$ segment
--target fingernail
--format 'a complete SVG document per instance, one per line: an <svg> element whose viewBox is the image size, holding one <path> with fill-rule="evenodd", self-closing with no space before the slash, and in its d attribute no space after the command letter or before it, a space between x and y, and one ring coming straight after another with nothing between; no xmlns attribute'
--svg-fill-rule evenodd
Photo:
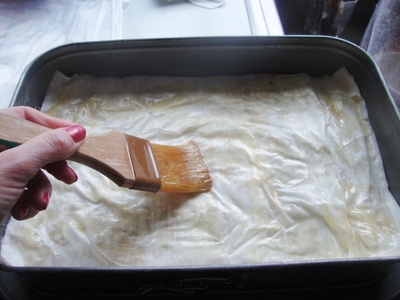
<svg viewBox="0 0 400 300"><path fill-rule="evenodd" d="M19 219L23 218L29 214L29 207L25 206L26 205L21 205L18 209L18 217L17 215L18 219Z"/></svg>
<svg viewBox="0 0 400 300"><path fill-rule="evenodd" d="M45 209L44 207L45 210L48 206L50 198L50 193L48 192L47 191L44 195L43 200L45 205Z"/></svg>
<svg viewBox="0 0 400 300"><path fill-rule="evenodd" d="M78 176L75 171L71 168L70 169L73 173L75 175L75 179L74 181L75 183L78 179Z"/></svg>
<svg viewBox="0 0 400 300"><path fill-rule="evenodd" d="M84 127L80 125L74 125L65 129L70 135L74 141L76 143L81 141L85 138L86 134L86 131Z"/></svg>

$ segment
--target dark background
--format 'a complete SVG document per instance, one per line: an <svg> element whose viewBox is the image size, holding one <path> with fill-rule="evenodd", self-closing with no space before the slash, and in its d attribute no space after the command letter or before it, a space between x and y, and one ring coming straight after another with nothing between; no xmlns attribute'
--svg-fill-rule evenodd
<svg viewBox="0 0 400 300"><path fill-rule="evenodd" d="M301 34L308 34L304 29L311 5L313 0L275 0L275 1L284 31L286 35ZM358 0L346 27L343 32L339 37L350 41L358 45L359 45L366 28L367 27L375 8L379 0ZM328 33L322 33L324 34L331 35Z"/></svg>

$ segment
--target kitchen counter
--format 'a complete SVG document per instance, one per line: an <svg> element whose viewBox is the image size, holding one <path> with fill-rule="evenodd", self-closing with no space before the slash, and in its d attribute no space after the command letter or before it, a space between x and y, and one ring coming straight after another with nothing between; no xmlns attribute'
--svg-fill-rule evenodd
<svg viewBox="0 0 400 300"><path fill-rule="evenodd" d="M50 1L14 1L0 0L0 68L0 95L0 109L9 106L12 96L22 72L31 61L41 54L52 48L65 44L90 41L132 39L146 39L184 37L275 35L284 35L274 0L227 0L223 6L213 9L209 9L194 5L185 0L116 0L94 1L75 0L72 5L70 0Z"/></svg>

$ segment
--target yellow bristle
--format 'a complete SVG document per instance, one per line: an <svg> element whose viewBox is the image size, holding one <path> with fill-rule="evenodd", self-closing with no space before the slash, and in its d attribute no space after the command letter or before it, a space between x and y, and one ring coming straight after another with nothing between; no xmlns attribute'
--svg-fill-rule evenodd
<svg viewBox="0 0 400 300"><path fill-rule="evenodd" d="M151 144L153 152L161 179L162 184L161 191L171 193L187 193L206 192L210 190L212 183L209 171L202 154L197 144L193 142L188 143L180 146L170 146L154 144Z"/></svg>

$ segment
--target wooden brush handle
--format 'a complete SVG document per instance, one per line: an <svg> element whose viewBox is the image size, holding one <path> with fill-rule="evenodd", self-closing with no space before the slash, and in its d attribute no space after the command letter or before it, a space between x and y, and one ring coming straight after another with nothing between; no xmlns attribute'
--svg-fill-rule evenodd
<svg viewBox="0 0 400 300"><path fill-rule="evenodd" d="M0 116L0 135L1 143L5 146L16 146L22 144L39 135L51 129L26 120L18 117L16 117L1 113Z"/></svg>
<svg viewBox="0 0 400 300"><path fill-rule="evenodd" d="M68 159L85 165L103 174L120 186L130 188L134 186L136 180L131 167L131 163L127 151L125 134L114 131L100 136L86 137L85 141L78 151L70 157ZM51 129L26 120L24 119L0 113L0 144L4 145L7 149L26 142L35 137Z"/></svg>

